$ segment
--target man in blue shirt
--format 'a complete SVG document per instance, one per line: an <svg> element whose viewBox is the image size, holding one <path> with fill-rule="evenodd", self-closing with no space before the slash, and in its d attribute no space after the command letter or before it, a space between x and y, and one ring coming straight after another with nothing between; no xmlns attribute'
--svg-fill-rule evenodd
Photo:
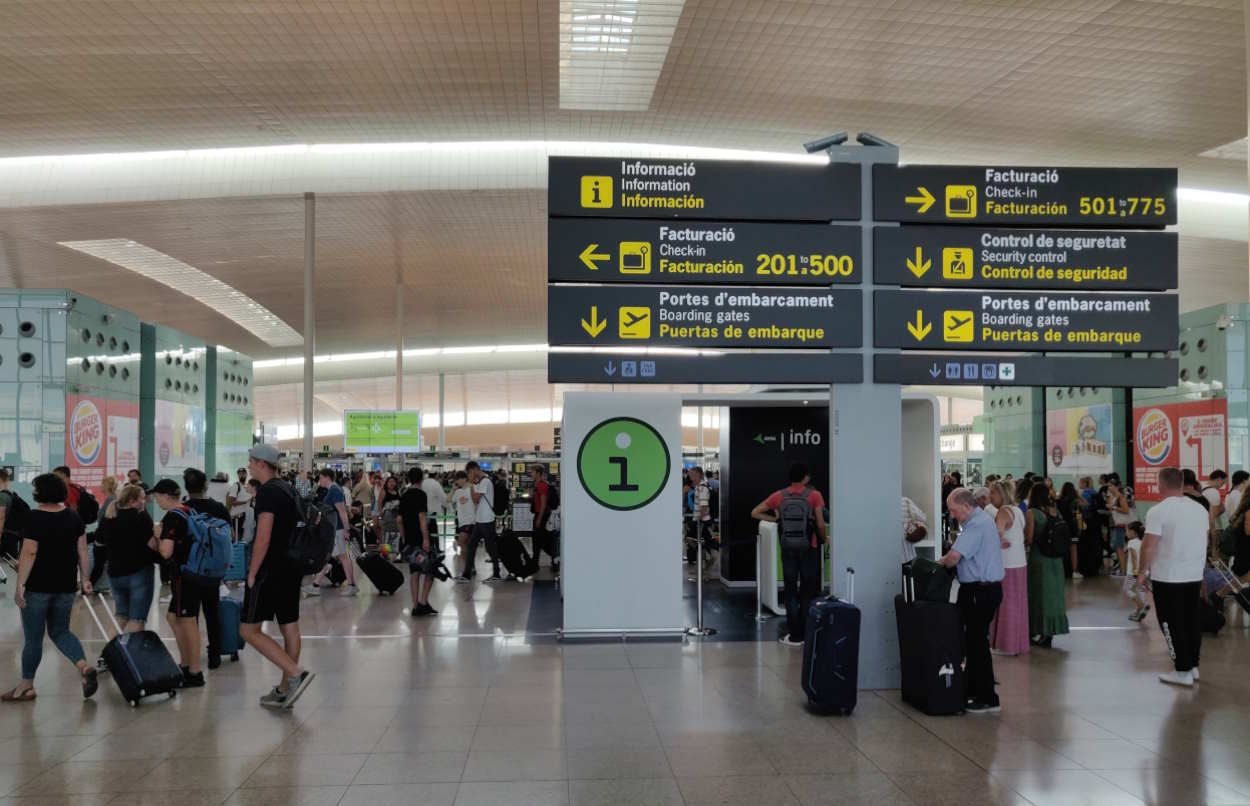
<svg viewBox="0 0 1250 806"><path fill-rule="evenodd" d="M938 561L944 566L956 568L960 585L957 602L964 630L968 705L966 709L969 713L996 713L1000 710L999 697L995 691L994 676L988 630L1002 600L1002 581L1004 574L1000 539L994 520L978 507L972 492L960 486L948 495L947 506L951 516L961 524L961 531L951 550Z"/></svg>

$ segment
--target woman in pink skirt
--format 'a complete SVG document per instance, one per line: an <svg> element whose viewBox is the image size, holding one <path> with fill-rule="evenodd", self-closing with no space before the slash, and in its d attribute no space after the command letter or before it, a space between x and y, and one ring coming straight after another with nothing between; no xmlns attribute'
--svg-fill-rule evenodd
<svg viewBox="0 0 1250 806"><path fill-rule="evenodd" d="M1027 556L1024 543L1024 515L1016 505L1011 483L996 482L990 486L991 503L1001 542L1005 575L1002 582L1003 598L995 618L990 625L990 645L994 654L1009 655L1025 654L1029 652L1029 622L1027 580Z"/></svg>

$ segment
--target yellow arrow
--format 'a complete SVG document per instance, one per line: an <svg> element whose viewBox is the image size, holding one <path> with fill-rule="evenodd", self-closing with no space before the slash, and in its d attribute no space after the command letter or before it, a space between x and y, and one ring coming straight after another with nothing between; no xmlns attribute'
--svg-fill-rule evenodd
<svg viewBox="0 0 1250 806"><path fill-rule="evenodd" d="M921 247L917 246L915 250L915 260L907 259L906 264L910 271L918 278L923 276L931 267L931 260L924 260Z"/></svg>
<svg viewBox="0 0 1250 806"><path fill-rule="evenodd" d="M932 323L926 324L923 320L923 314L921 310L917 309L916 314L916 320L914 324L910 322L907 323L907 328L911 335L918 341L922 341L929 333L932 327Z"/></svg>
<svg viewBox="0 0 1250 806"><path fill-rule="evenodd" d="M607 254L595 253L594 250L598 249L598 244L593 243L580 253L579 257L584 264L592 271L598 268L596 261L610 260L611 256Z"/></svg>
<svg viewBox="0 0 1250 806"><path fill-rule="evenodd" d="M917 212L923 214L931 207L936 198L923 186L918 186L916 189L920 195L916 196L909 196L905 197L905 203L918 205Z"/></svg>
<svg viewBox="0 0 1250 806"><path fill-rule="evenodd" d="M607 321L598 319L597 314L597 306L591 306L591 312L590 323L585 318L581 319L581 324L583 328L592 338L596 338L604 329L607 325Z"/></svg>

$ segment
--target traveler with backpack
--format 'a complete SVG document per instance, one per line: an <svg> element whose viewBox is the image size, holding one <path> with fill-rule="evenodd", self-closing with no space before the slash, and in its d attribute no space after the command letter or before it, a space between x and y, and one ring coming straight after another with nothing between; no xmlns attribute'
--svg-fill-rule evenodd
<svg viewBox="0 0 1250 806"><path fill-rule="evenodd" d="M85 530L79 515L64 505L68 490L63 480L54 474L42 474L33 479L33 496L37 506L24 516L21 531L22 540L14 602L20 609L24 640L21 656L21 679L17 686L0 696L2 702L25 702L35 700L34 677L41 660L45 631L60 652L76 666L82 678L82 691L85 698L91 697L98 688L97 671L87 663L81 642L69 629L71 611L80 579L84 595L92 594Z"/></svg>
<svg viewBox="0 0 1250 806"><path fill-rule="evenodd" d="M318 477L319 487L325 491L321 503L329 509L328 516L332 519L334 528L334 544L331 556L331 563L327 563L317 574L311 584L304 587L303 592L308 595L317 596L335 558L340 563L345 575L346 586L340 595L349 597L358 595L359 591L354 578L354 564L348 550L347 533L349 519L346 506L346 497L342 488L334 482L335 472L331 469L322 467Z"/></svg>
<svg viewBox="0 0 1250 806"><path fill-rule="evenodd" d="M548 526L551 514L559 504L559 492L546 481L546 468L540 464L533 464L527 469L534 483L533 493L530 504L533 515L533 555L530 576L538 572L541 551L546 551L551 559L553 570L558 569L559 555L553 534L549 531Z"/></svg>
<svg viewBox="0 0 1250 806"><path fill-rule="evenodd" d="M208 481L205 473L197 469L186 469L184 473L184 485L187 495L185 504L193 512L201 513L206 517L219 521L226 526L225 537L230 538L230 518L229 511L224 504L208 495ZM207 663L209 669L217 669L220 665L221 646L220 585L212 585L212 592L206 591L201 601L204 617L208 648ZM229 555L229 543L226 544L227 556Z"/></svg>
<svg viewBox="0 0 1250 806"><path fill-rule="evenodd" d="M229 557L229 528L226 518L217 518L193 512L191 507L181 502L181 488L172 479L162 479L153 486L152 493L158 507L165 511L157 531L159 554L172 566L171 597L167 617L179 649L184 688L203 687L205 683L201 662L198 617L202 607L207 614L211 608L215 613L218 603L218 589L225 569L221 567L222 576L212 578L213 566L207 562L216 548ZM225 549L213 546L213 533L218 523L226 531Z"/></svg>
<svg viewBox="0 0 1250 806"><path fill-rule="evenodd" d="M145 496L143 489L139 485L126 484L107 508L95 534L96 547L105 547L108 553L107 565L117 622L123 632L143 632L155 591L154 564L159 558L155 551L157 547L152 519L144 508Z"/></svg>
<svg viewBox="0 0 1250 806"><path fill-rule="evenodd" d="M262 707L290 709L306 689L315 675L300 665L301 639L299 628L300 575L288 552L301 517L293 485L278 478L279 452L275 446L262 443L252 447L249 452L249 474L261 484L254 497L256 531L248 572L240 632L245 641L281 670L280 684L259 700ZM282 646L263 632L263 622L276 619L283 637Z"/></svg>
<svg viewBox="0 0 1250 806"><path fill-rule="evenodd" d="M60 477L66 485L68 492L65 506L77 513L85 526L90 526L98 520L100 509L98 501L86 488L71 481L71 470L66 466L59 466L53 469L53 473Z"/></svg>
<svg viewBox="0 0 1250 806"><path fill-rule="evenodd" d="M418 550L430 553L432 543L429 527L429 510L428 495L423 487L424 473L420 467L413 467L407 471L407 483L399 504L399 525L404 534L405 553L409 561L409 578L412 605L409 612L412 617L438 616L438 611L430 606L428 599L434 580L433 576L421 573L422 566L414 560Z"/></svg>
<svg viewBox="0 0 1250 806"><path fill-rule="evenodd" d="M457 581L469 581L476 573L475 558L478 545L484 543L493 567L493 575L485 581L496 582L503 580L500 570L500 563L496 543L495 519L496 515L495 486L476 461L469 461L465 467L470 483L470 494L475 507L475 522L468 546L463 578Z"/></svg>
<svg viewBox="0 0 1250 806"><path fill-rule="evenodd" d="M18 493L9 487L12 480L11 472L6 468L0 468L0 555L10 555L15 561L19 553L20 534L26 515L31 509Z"/></svg>
<svg viewBox="0 0 1250 806"><path fill-rule="evenodd" d="M1066 608L1063 555L1071 541L1067 526L1052 503L1049 489L1043 484L1035 484L1030 491L1025 522L1025 544L1028 549L1027 576L1030 640L1033 645L1045 648L1052 646L1054 636L1067 634L1069 630Z"/></svg>
<svg viewBox="0 0 1250 806"><path fill-rule="evenodd" d="M773 493L752 510L751 515L755 519L777 523L781 551L787 631L778 641L789 647L802 647L805 637L807 612L812 600L820 594L822 586L822 546L829 542L823 514L824 500L820 492L811 487L810 474L805 464L795 462L789 473L790 486Z"/></svg>

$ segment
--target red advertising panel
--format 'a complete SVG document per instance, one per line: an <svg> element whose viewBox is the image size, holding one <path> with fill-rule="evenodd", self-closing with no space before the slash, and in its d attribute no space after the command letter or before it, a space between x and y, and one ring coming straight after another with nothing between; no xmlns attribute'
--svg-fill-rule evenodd
<svg viewBox="0 0 1250 806"><path fill-rule="evenodd" d="M127 471L138 466L138 402L112 400L93 396L66 395L66 465L70 468L73 480L90 490L102 504L104 498L100 485L106 474L123 480Z"/></svg>
<svg viewBox="0 0 1250 806"><path fill-rule="evenodd" d="M1134 490L1137 501L1160 501L1157 477L1160 470L1166 467L1194 469L1202 484L1206 485L1210 473L1216 469L1227 469L1227 401L1223 399L1134 407Z"/></svg>

